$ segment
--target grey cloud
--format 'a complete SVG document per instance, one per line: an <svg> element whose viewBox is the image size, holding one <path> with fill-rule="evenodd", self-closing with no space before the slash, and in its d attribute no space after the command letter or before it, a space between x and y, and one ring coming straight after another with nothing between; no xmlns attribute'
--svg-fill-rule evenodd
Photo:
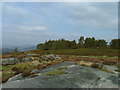
<svg viewBox="0 0 120 90"><path fill-rule="evenodd" d="M116 31L117 27L117 18L118 20L117 15L118 17L117 12L117 3L79 3L75 4L74 2L73 4L67 3L71 5L66 6L68 7L66 8L69 9L70 14L67 16L72 19L69 21L73 22L73 21L77 23L79 24L77 25L81 24L86 25L92 27L104 29L115 29Z"/></svg>

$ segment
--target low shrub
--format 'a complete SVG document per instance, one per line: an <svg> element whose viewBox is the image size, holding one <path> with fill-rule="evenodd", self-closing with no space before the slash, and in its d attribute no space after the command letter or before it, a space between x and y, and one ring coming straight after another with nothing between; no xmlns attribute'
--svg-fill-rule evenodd
<svg viewBox="0 0 120 90"><path fill-rule="evenodd" d="M14 56L11 54L6 54L1 56L3 57L1 58L12 58Z"/></svg>
<svg viewBox="0 0 120 90"><path fill-rule="evenodd" d="M75 64L83 66L91 66L92 62L84 61L76 61Z"/></svg>
<svg viewBox="0 0 120 90"><path fill-rule="evenodd" d="M28 68L23 68L13 67L11 70L15 72L15 76L16 75L20 73L25 72L23 71L27 69Z"/></svg>
<svg viewBox="0 0 120 90"><path fill-rule="evenodd" d="M40 64L35 67L38 69L43 69L47 67L45 64Z"/></svg>
<svg viewBox="0 0 120 90"><path fill-rule="evenodd" d="M98 64L94 63L90 65L92 66L91 67L95 68L99 68L101 66Z"/></svg>
<svg viewBox="0 0 120 90"><path fill-rule="evenodd" d="M2 72L2 83L4 83L11 77L15 75L14 72Z"/></svg>
<svg viewBox="0 0 120 90"><path fill-rule="evenodd" d="M15 72L15 76L16 75L20 73L22 73L23 69L17 68L18 67L13 67L11 70Z"/></svg>
<svg viewBox="0 0 120 90"><path fill-rule="evenodd" d="M19 68L15 67L14 67L10 70L15 71L21 70Z"/></svg>
<svg viewBox="0 0 120 90"><path fill-rule="evenodd" d="M117 63L114 61L103 61L103 64L108 65L113 65Z"/></svg>
<svg viewBox="0 0 120 90"><path fill-rule="evenodd" d="M24 70L22 73L22 77L26 77L31 75L31 73L32 75L31 70Z"/></svg>
<svg viewBox="0 0 120 90"><path fill-rule="evenodd" d="M32 77L36 77L40 75L33 74L29 76Z"/></svg>

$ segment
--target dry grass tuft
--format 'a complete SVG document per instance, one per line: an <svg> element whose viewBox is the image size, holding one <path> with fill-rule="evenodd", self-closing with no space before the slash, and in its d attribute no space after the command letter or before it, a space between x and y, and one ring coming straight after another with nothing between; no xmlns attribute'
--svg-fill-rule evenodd
<svg viewBox="0 0 120 90"><path fill-rule="evenodd" d="M77 65L86 66L91 66L92 64L92 62L80 61L81 62L76 62Z"/></svg>

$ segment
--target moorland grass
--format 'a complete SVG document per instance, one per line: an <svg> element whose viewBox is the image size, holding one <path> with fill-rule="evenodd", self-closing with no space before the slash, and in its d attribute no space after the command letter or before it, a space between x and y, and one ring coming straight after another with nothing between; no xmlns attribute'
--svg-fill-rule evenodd
<svg viewBox="0 0 120 90"><path fill-rule="evenodd" d="M61 70L58 71L57 69L56 71L52 71L47 73L42 74L44 75L48 75L52 76L57 75L68 74L68 73L64 71L59 71Z"/></svg>
<svg viewBox="0 0 120 90"><path fill-rule="evenodd" d="M87 56L99 56L108 57L106 56L111 57L118 56L118 49L103 48L81 48L77 49L68 49L54 50L49 50L43 51L38 49L29 51L29 52L34 53L32 52L39 54L50 54L65 55L72 55Z"/></svg>

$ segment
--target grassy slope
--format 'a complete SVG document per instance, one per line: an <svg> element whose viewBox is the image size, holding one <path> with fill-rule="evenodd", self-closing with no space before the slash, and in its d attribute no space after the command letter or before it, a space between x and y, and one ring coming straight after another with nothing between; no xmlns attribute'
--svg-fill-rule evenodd
<svg viewBox="0 0 120 90"><path fill-rule="evenodd" d="M52 53L53 54L66 55L74 55L87 56L118 56L118 50L116 49L107 49L109 48L105 49L101 49L89 48L82 48L78 49L72 49L58 50L46 50L48 51L34 50L28 52L35 53L44 54L48 54Z"/></svg>
<svg viewBox="0 0 120 90"><path fill-rule="evenodd" d="M105 48L101 49L93 48L82 48L78 49L71 49L57 50L49 50L43 51L38 49L29 51L25 53L23 52L12 53L3 55L2 57L4 58L17 57L24 57L25 56L26 58L26 54L30 53L28 54L30 54L34 53L32 54L42 54L40 55L46 54L50 54L65 55L72 55L87 56L110 56L111 57L118 56L118 49L113 49Z"/></svg>

